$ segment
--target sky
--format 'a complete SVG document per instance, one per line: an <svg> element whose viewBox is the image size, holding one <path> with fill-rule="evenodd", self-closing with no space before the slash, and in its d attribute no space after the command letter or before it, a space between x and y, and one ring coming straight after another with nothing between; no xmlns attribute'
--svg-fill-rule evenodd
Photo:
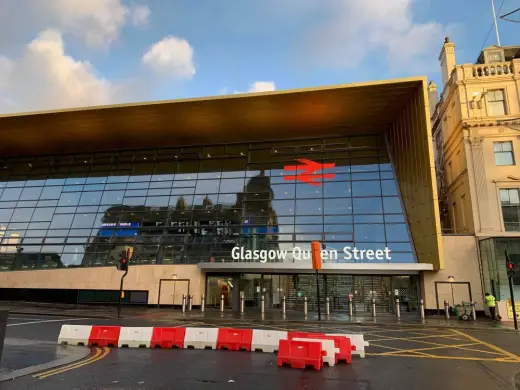
<svg viewBox="0 0 520 390"><path fill-rule="evenodd" d="M121 103L149 101L289 89L415 76L426 76L440 85L440 70L437 59L445 37L449 36L456 45L457 63L473 63L482 48L496 43L490 0L224 0L0 0L0 114ZM499 21L501 45L520 45L520 24ZM495 0L500 15L520 7L520 0Z"/></svg>

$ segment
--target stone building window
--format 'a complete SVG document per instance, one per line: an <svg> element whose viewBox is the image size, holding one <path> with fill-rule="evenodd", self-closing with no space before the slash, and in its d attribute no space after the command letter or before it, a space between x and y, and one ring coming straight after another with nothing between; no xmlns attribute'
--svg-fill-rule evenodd
<svg viewBox="0 0 520 390"><path fill-rule="evenodd" d="M488 105L488 116L502 116L506 114L505 95L504 90L500 89L498 90L492 90L488 91L487 97Z"/></svg>
<svg viewBox="0 0 520 390"><path fill-rule="evenodd" d="M500 196L504 226L506 231L520 231L520 189L500 189Z"/></svg>
<svg viewBox="0 0 520 390"><path fill-rule="evenodd" d="M503 166L514 165L515 163L514 159L513 146L511 141L506 141L504 142L494 142L493 146L494 150L496 165Z"/></svg>

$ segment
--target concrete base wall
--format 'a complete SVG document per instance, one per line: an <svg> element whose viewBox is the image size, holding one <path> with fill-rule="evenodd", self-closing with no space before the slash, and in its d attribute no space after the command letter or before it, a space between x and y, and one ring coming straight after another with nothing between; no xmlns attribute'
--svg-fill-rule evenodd
<svg viewBox="0 0 520 390"><path fill-rule="evenodd" d="M477 244L475 236L451 235L443 236L444 264L444 269L436 272L423 272L422 280L422 284L425 300L425 309L437 309L437 300L435 286L435 282L449 282L449 277L453 277L455 282L469 282L473 301L477 301L476 310L484 310L482 285L478 257ZM467 289L467 285L461 284L453 284L453 291L450 284L439 284L438 289L440 310L443 310L443 303L446 298L452 305L454 300L456 304L460 304L462 300L466 300Z"/></svg>
<svg viewBox="0 0 520 390"><path fill-rule="evenodd" d="M0 273L0 287L5 288L77 289L86 290L119 290L120 280L123 273L114 267L101 267L97 268L82 268L4 272ZM136 290L149 291L148 304L158 304L159 279L190 279L189 293L194 295L194 304L200 304L201 296L204 291L204 275L196 265L146 265L142 266L131 266L125 279L124 290ZM181 304L182 294L187 294L188 282L163 282L161 289L161 304L173 304L175 297L175 304Z"/></svg>

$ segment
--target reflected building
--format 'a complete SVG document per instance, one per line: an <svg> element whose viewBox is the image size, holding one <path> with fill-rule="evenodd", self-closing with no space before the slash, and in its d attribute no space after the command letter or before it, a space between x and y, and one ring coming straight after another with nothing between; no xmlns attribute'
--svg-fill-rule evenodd
<svg viewBox="0 0 520 390"><path fill-rule="evenodd" d="M210 257L215 261L232 261L231 251L236 246L241 246L251 250L278 249L278 227L276 211L273 207L274 194L270 184L270 179L262 170L259 174L247 180L243 190L233 195L236 200L235 204L214 204L210 195L204 196L200 204L191 204L183 194L176 198L174 206L160 207L144 206L126 206L122 205L109 207L101 219L101 226L86 248L81 266L117 266L122 251L132 248L134 257L142 264L197 263L207 261ZM272 259L275 263L281 259Z"/></svg>

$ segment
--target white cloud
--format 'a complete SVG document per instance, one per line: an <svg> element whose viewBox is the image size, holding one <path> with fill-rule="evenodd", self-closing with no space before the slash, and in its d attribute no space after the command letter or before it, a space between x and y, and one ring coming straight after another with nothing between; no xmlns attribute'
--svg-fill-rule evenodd
<svg viewBox="0 0 520 390"><path fill-rule="evenodd" d="M0 67L0 82L3 74L8 73L8 81L0 90L0 112L40 110L93 105L107 104L115 100L118 92L118 86L99 76L89 62L76 60L65 52L62 36L58 30L49 29L40 33L37 38L27 45L24 53L20 58L12 60L1 60Z"/></svg>
<svg viewBox="0 0 520 390"><path fill-rule="evenodd" d="M255 81L250 87L248 91L248 92L253 93L260 92L275 91L276 87L275 82L271 81Z"/></svg>
<svg viewBox="0 0 520 390"><path fill-rule="evenodd" d="M142 62L149 67L158 73L167 75L176 78L188 79L194 76L196 71L193 57L194 55L192 46L184 39L172 36L167 36L160 41L152 45L146 53L142 57Z"/></svg>
<svg viewBox="0 0 520 390"><path fill-rule="evenodd" d="M150 8L147 6L141 5L137 5L139 6L133 6L131 10L132 22L133 25L137 27L144 26L148 24L149 19L151 12Z"/></svg>
<svg viewBox="0 0 520 390"><path fill-rule="evenodd" d="M70 33L82 39L90 46L104 46L108 45L118 38L119 31L125 24L130 10L119 0L50 0L52 1L38 2L43 15L48 17L55 27L59 28L63 32Z"/></svg>
<svg viewBox="0 0 520 390"><path fill-rule="evenodd" d="M12 61L5 57L0 56L0 90L1 92L2 88L7 88L9 80L10 79L13 68L13 66Z"/></svg>
<svg viewBox="0 0 520 390"><path fill-rule="evenodd" d="M232 92L226 87L220 89L217 94L220 95L236 94L251 93L274 91L276 90L276 86L275 82L271 81L256 81L251 84L249 89L246 92L235 90Z"/></svg>
<svg viewBox="0 0 520 390"><path fill-rule="evenodd" d="M122 29L127 25L140 26L147 24L151 10L146 6L138 5L126 6L123 0L18 0L0 0L0 44L10 46L27 41L28 37L34 36L37 32L51 27L60 30L63 34L75 37L92 47L106 47L118 39Z"/></svg>
<svg viewBox="0 0 520 390"><path fill-rule="evenodd" d="M382 54L386 56L390 65L394 68L405 65L410 69L419 64L424 65L426 57L433 67L437 67L436 61L439 43L450 30L450 27L434 22L421 23L413 19L412 7L416 1L412 0L341 0L329 4L323 23L310 29L305 41L310 55L313 60L329 66L342 67L355 67L371 56L379 61Z"/></svg>

